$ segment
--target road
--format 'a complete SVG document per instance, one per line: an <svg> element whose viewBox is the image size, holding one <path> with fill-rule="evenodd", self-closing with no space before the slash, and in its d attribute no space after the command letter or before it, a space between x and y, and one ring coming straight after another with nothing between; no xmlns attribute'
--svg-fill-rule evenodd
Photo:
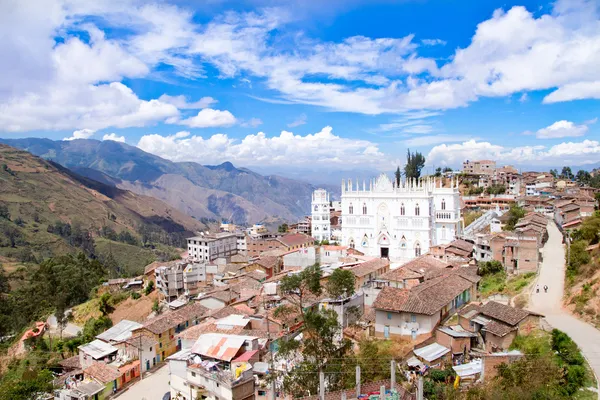
<svg viewBox="0 0 600 400"><path fill-rule="evenodd" d="M62 334L64 338L77 336L82 329L82 328L72 323L68 322L64 328ZM57 320L55 316L51 315L47 320L48 327L51 335L54 336L59 336L60 332L57 325Z"/></svg>
<svg viewBox="0 0 600 400"><path fill-rule="evenodd" d="M600 375L600 331L591 325L576 318L562 307L562 303L564 292L565 260L565 247L562 243L562 235L554 223L550 222L548 226L549 238L543 249L543 259L537 283L540 288L540 293L536 293L534 286L529 309L545 315L547 321L551 326L567 333L578 345L598 378ZM543 287L546 284L549 288L548 293L544 293Z"/></svg>
<svg viewBox="0 0 600 400"><path fill-rule="evenodd" d="M120 400L162 400L165 393L170 392L169 379L169 369L168 365L164 365L157 370L144 375L144 379L135 383L127 388L124 392L113 397Z"/></svg>

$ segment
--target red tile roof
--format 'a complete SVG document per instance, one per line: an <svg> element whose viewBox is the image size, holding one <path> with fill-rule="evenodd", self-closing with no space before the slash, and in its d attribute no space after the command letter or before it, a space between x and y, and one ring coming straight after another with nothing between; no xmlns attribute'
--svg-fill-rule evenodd
<svg viewBox="0 0 600 400"><path fill-rule="evenodd" d="M385 268L385 267L389 267L390 263L388 259L384 259L380 258L381 259L375 259L361 263L354 267L350 269L356 277L362 277L370 274Z"/></svg>
<svg viewBox="0 0 600 400"><path fill-rule="evenodd" d="M291 247L304 244L314 244L314 239L310 236L304 234L298 233L291 233L283 236L277 240L286 246Z"/></svg>
<svg viewBox="0 0 600 400"><path fill-rule="evenodd" d="M84 373L90 376L104 384L107 384L117 379L121 376L120 372L116 367L99 362L93 362L89 367L84 370Z"/></svg>

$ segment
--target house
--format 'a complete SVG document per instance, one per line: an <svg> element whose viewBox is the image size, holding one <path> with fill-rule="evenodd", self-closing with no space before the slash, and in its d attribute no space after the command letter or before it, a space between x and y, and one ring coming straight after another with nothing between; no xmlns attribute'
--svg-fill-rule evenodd
<svg viewBox="0 0 600 400"><path fill-rule="evenodd" d="M390 270L390 261L385 258L377 258L361 263L352 268L348 269L355 275L355 285L357 291L362 288L365 284L374 279L376 279Z"/></svg>
<svg viewBox="0 0 600 400"><path fill-rule="evenodd" d="M121 388L122 384L120 386L120 379L122 375L118 368L114 366L100 362L94 362L84 369L84 376L89 381L94 381L100 384L103 388L101 392L94 394L94 399L102 400L107 398L113 394L113 393Z"/></svg>
<svg viewBox="0 0 600 400"><path fill-rule="evenodd" d="M84 369L96 362L110 363L116 359L117 357L118 348L110 344L96 338L95 340L87 344L79 346L79 362L82 368Z"/></svg>
<svg viewBox="0 0 600 400"><path fill-rule="evenodd" d="M116 347L123 350L125 354L131 358L140 360L141 370L145 372L151 369L156 363L156 353L158 344L159 344L157 340L147 335L139 334L140 335L133 336L116 345Z"/></svg>
<svg viewBox="0 0 600 400"><path fill-rule="evenodd" d="M330 264L339 262L340 259L348 256L348 246L330 245L323 245L319 247L319 258L321 264Z"/></svg>
<svg viewBox="0 0 600 400"><path fill-rule="evenodd" d="M364 307L363 293L356 293L352 296L338 299L333 299L329 298L323 299L319 302L319 309L326 310L331 310L335 311L338 317L338 323L343 330L347 326L355 323L363 313Z"/></svg>
<svg viewBox="0 0 600 400"><path fill-rule="evenodd" d="M536 272L541 258L540 255L538 241L537 237L525 236L508 232L503 233L492 236L489 240L492 255L492 259L501 262L507 272L514 273Z"/></svg>
<svg viewBox="0 0 600 400"><path fill-rule="evenodd" d="M416 340L419 335L430 335L441 321L475 297L477 293L477 287L480 277L468 274L450 271L447 275L432 279L410 289L404 289L389 287L384 287L372 306L376 310L375 335L381 337L411 337Z"/></svg>
<svg viewBox="0 0 600 400"><path fill-rule="evenodd" d="M425 254L403 265L399 268L387 272L379 277L380 280L388 281L392 287L403 288L410 288L422 282L447 274L449 270L453 268L452 264L446 261L440 260L429 254Z"/></svg>
<svg viewBox="0 0 600 400"><path fill-rule="evenodd" d="M453 258L457 257L464 258L468 258L472 256L474 247L472 243L466 241L464 240L458 239L449 243L430 247L429 253L435 257L442 260L446 261Z"/></svg>
<svg viewBox="0 0 600 400"><path fill-rule="evenodd" d="M181 349L181 342L174 336L190 326L197 325L208 312L209 309L197 303L191 303L176 310L168 311L145 322L142 327L132 331L132 336L145 335L152 339L159 344L156 350L156 356L153 364L161 361L170 355Z"/></svg>
<svg viewBox="0 0 600 400"><path fill-rule="evenodd" d="M193 295L197 294L206 281L207 268L205 263L194 263L180 262L170 266L161 266L155 269L155 280L157 288L167 301L175 299L182 295Z"/></svg>
<svg viewBox="0 0 600 400"><path fill-rule="evenodd" d="M249 272L255 270L259 270L265 273L268 279L274 275L277 274L282 270L283 264L279 256L262 256L251 262L244 268L244 272Z"/></svg>
<svg viewBox="0 0 600 400"><path fill-rule="evenodd" d="M228 258L238 253L238 239L236 233L224 232L220 233L212 234L203 234L199 236L191 237L187 239L188 256L196 261L203 262L210 262L218 258Z"/></svg>
<svg viewBox="0 0 600 400"><path fill-rule="evenodd" d="M455 355L468 354L471 349L472 342L477 338L477 334L463 329L459 324L455 326L443 326L438 328L435 333L436 342L445 347L449 348L454 356Z"/></svg>
<svg viewBox="0 0 600 400"><path fill-rule="evenodd" d="M237 293L229 287L225 287L206 294L202 295L198 298L197 302L204 307L208 309L213 310L222 308L238 299L240 293Z"/></svg>
<svg viewBox="0 0 600 400"><path fill-rule="evenodd" d="M283 268L305 268L309 266L313 265L318 262L318 256L316 248L313 246L294 250L287 252L282 255Z"/></svg>
<svg viewBox="0 0 600 400"><path fill-rule="evenodd" d="M252 257L260 256L262 252L276 249L280 249L285 251L289 251L312 246L314 243L314 239L310 236L300 233L289 233L284 235L276 234L264 234L252 239L248 241L248 255Z"/></svg>
<svg viewBox="0 0 600 400"><path fill-rule="evenodd" d="M538 325L542 315L526 310L516 308L496 302L491 301L483 305L470 304L459 312L459 324L464 330L475 333L481 333L485 346L485 351L492 353L508 350L518 332L526 326L534 326Z"/></svg>
<svg viewBox="0 0 600 400"><path fill-rule="evenodd" d="M451 352L449 348L443 346L436 342L420 347L413 349L413 353L420 362L430 368L438 368L442 369L445 364L451 362Z"/></svg>

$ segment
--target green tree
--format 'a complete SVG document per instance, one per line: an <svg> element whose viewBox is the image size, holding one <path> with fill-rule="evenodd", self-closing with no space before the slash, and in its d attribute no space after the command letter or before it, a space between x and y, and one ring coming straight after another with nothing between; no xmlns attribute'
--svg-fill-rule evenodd
<svg viewBox="0 0 600 400"><path fill-rule="evenodd" d="M433 174L437 177L441 177L442 173L442 169L443 168L439 167L437 169L436 167L435 174Z"/></svg>
<svg viewBox="0 0 600 400"><path fill-rule="evenodd" d="M557 169L552 169L549 171L551 175L555 178L557 178L559 175Z"/></svg>
<svg viewBox="0 0 600 400"><path fill-rule="evenodd" d="M563 167L561 172L560 177L565 179L572 180L574 179L574 176L570 167L566 166L564 167Z"/></svg>
<svg viewBox="0 0 600 400"><path fill-rule="evenodd" d="M101 313L102 313L102 316L106 316L115 310L112 304L112 299L110 293L104 293L100 298L98 308Z"/></svg>
<svg viewBox="0 0 600 400"><path fill-rule="evenodd" d="M0 218L7 219L5 220L10 220L10 213L8 207L4 204L0 203Z"/></svg>
<svg viewBox="0 0 600 400"><path fill-rule="evenodd" d="M444 167L442 172L445 173L452 172L453 170L452 168L448 167Z"/></svg>
<svg viewBox="0 0 600 400"><path fill-rule="evenodd" d="M587 171L583 170L579 170L576 175L576 177L575 177L578 182L582 184L589 184L592 178L590 173Z"/></svg>
<svg viewBox="0 0 600 400"><path fill-rule="evenodd" d="M282 223L284 224L279 225L278 230L279 233L287 233L289 228L287 223Z"/></svg>
<svg viewBox="0 0 600 400"><path fill-rule="evenodd" d="M578 240L571 243L568 253L569 260L568 258L567 274L571 276L577 275L581 266L588 264L591 260L591 256L586 250L588 243L583 240Z"/></svg>
<svg viewBox="0 0 600 400"><path fill-rule="evenodd" d="M500 262L496 260L494 260L490 261L480 262L478 268L478 275L482 276L491 275L495 274L499 272L504 272L504 268L501 262Z"/></svg>
<svg viewBox="0 0 600 400"><path fill-rule="evenodd" d="M421 171L425 164L425 157L419 152L411 153L409 148L407 154L407 160L406 164L404 168L404 173L407 178L412 178L416 179L420 177Z"/></svg>
<svg viewBox="0 0 600 400"><path fill-rule="evenodd" d="M4 400L16 400L40 398L39 395L43 393L50 393L53 388L52 382L54 378L51 372L46 369L39 371L29 369L24 372L20 378L10 376L6 379L4 379L0 385L0 398Z"/></svg>
<svg viewBox="0 0 600 400"><path fill-rule="evenodd" d="M599 242L600 236L600 216L595 216L588 217L584 219L580 228L579 231L581 238L587 241L591 244L595 244Z"/></svg>
<svg viewBox="0 0 600 400"><path fill-rule="evenodd" d="M401 178L402 174L399 166L398 166L396 171L395 172L395 176L396 186L399 187L401 182Z"/></svg>
<svg viewBox="0 0 600 400"><path fill-rule="evenodd" d="M350 271L339 268L334 270L332 274L330 275L326 284L326 291L330 297L336 299L349 297L353 295L355 291L355 275Z"/></svg>
<svg viewBox="0 0 600 400"><path fill-rule="evenodd" d="M521 207L515 204L516 205L512 205L508 212L509 214L509 219L504 228L505 230L510 231L514 230L515 226L518 222L519 220L525 216L525 210Z"/></svg>
<svg viewBox="0 0 600 400"><path fill-rule="evenodd" d="M160 314L161 310L161 307L159 302L158 299L155 299L153 303L152 310L154 312L157 314Z"/></svg>
<svg viewBox="0 0 600 400"><path fill-rule="evenodd" d="M154 281L150 280L147 284L144 290L144 294L147 296L154 290L155 284L154 286Z"/></svg>

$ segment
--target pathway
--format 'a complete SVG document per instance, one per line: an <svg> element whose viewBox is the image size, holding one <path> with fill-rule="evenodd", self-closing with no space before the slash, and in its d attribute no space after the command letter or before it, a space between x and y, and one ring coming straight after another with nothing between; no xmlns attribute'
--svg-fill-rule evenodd
<svg viewBox="0 0 600 400"><path fill-rule="evenodd" d="M540 288L540 293L535 293L535 285L533 285L529 309L545 315L547 321L551 326L567 333L578 345L598 378L600 375L600 331L591 325L576 318L562 307L562 303L564 292L565 262L565 247L562 243L562 234L553 222L549 222L548 227L549 238L543 249L543 259L537 283ZM546 284L549 288L548 293L544 293L543 287Z"/></svg>
<svg viewBox="0 0 600 400"><path fill-rule="evenodd" d="M62 335L64 338L73 337L77 336L80 331L81 333L82 328L70 322L68 322L65 326L63 330ZM53 336L60 336L60 331L58 327L56 316L52 315L47 319L48 329L49 327L49 333Z"/></svg>
<svg viewBox="0 0 600 400"><path fill-rule="evenodd" d="M116 394L113 398L120 400L162 400L164 395L168 392L170 392L169 380L170 378L168 365L164 365L158 369L144 374L144 379L140 381L139 378L135 378L139 381L124 389L124 391Z"/></svg>

